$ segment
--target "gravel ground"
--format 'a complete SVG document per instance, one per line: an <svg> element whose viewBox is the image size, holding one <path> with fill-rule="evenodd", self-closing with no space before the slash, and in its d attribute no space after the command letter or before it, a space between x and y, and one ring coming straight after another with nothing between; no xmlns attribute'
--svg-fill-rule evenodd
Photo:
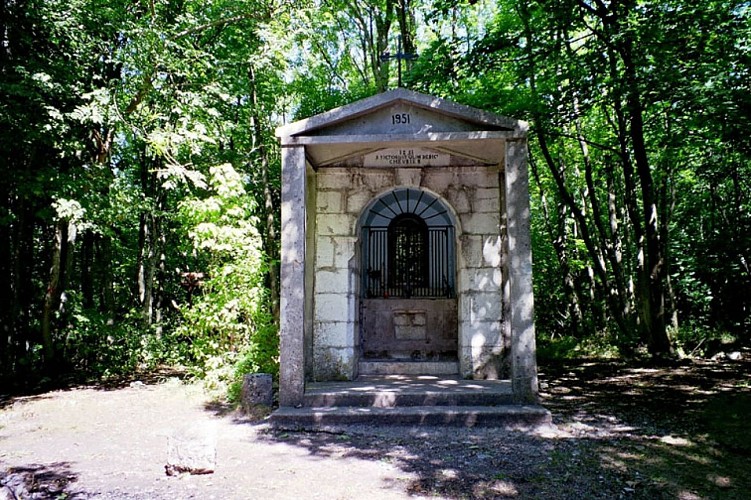
<svg viewBox="0 0 751 500"><path fill-rule="evenodd" d="M20 498L61 499L214 499L489 498L589 499L594 498L748 498L751 490L751 443L745 419L751 410L751 364L747 353L744 359L688 363L666 367L586 362L542 366L543 403L554 413L554 426L524 430L353 426L340 433L281 432L210 403L200 387L171 379L155 384L136 384L113 390L88 387L4 400L0 414L0 500ZM164 469L170 457L169 442L196 442L216 453L212 474L167 476Z"/></svg>

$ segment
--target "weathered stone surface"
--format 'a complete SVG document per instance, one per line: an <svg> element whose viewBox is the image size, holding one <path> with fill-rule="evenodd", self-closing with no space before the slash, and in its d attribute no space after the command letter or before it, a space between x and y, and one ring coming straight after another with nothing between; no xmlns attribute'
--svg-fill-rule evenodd
<svg viewBox="0 0 751 500"><path fill-rule="evenodd" d="M280 404L294 406L302 403L304 391L305 359L304 345L306 324L305 319L306 289L305 285L306 267L306 175L305 152L303 147L283 148L282 155L282 196L281 219L282 231L280 277L281 284L280 303L281 316L280 321Z"/></svg>
<svg viewBox="0 0 751 500"><path fill-rule="evenodd" d="M186 428L176 431L168 437L167 463L165 467L165 473L170 476L182 474L190 474L197 475L214 473L216 466L216 429L210 425L205 425Z"/></svg>
<svg viewBox="0 0 751 500"><path fill-rule="evenodd" d="M473 379L482 380L489 380L508 379L510 375L510 369L507 361L505 361L502 349L498 347L486 346L476 346L463 349L462 355L470 361L470 369L467 376Z"/></svg>
<svg viewBox="0 0 751 500"><path fill-rule="evenodd" d="M473 186L479 188L498 188L498 169L490 167L488 168L464 168L457 172L457 180L459 184Z"/></svg>
<svg viewBox="0 0 751 500"><path fill-rule="evenodd" d="M317 199L316 206L319 213L341 213L346 205L346 195L340 190L332 191L319 191L317 194Z"/></svg>
<svg viewBox="0 0 751 500"><path fill-rule="evenodd" d="M482 238L482 263L494 269L500 269L502 262L502 241L499 235L490 235Z"/></svg>
<svg viewBox="0 0 751 500"><path fill-rule="evenodd" d="M335 268L334 260L336 252L336 238L329 236L323 236L316 238L316 258L315 267L317 270L322 269L331 269Z"/></svg>
<svg viewBox="0 0 751 500"><path fill-rule="evenodd" d="M493 234L498 234L500 230L500 218L498 213L468 213L460 216L463 231L468 234L477 234L485 236Z"/></svg>
<svg viewBox="0 0 751 500"><path fill-rule="evenodd" d="M353 217L348 214L342 213L328 213L324 214L318 214L316 223L317 225L319 234L323 235L350 236L353 231L355 221Z"/></svg>
<svg viewBox="0 0 751 500"><path fill-rule="evenodd" d="M332 267L328 268L318 268L316 273L315 290L316 293L341 293L342 290L348 290L350 285L350 273L349 269Z"/></svg>
<svg viewBox="0 0 751 500"><path fill-rule="evenodd" d="M467 189L463 187L452 186L452 187L442 194L458 216L469 214L471 211L471 195L472 197L471 189Z"/></svg>
<svg viewBox="0 0 751 500"><path fill-rule="evenodd" d="M315 297L315 304L314 321L321 322L354 321L353 312L351 309L351 296L340 293L318 293Z"/></svg>
<svg viewBox="0 0 751 500"><path fill-rule="evenodd" d="M475 213L491 213L496 214L500 213L500 202L498 190L497 188L479 188L473 191L473 195L470 199L471 205L471 211Z"/></svg>
<svg viewBox="0 0 751 500"><path fill-rule="evenodd" d="M338 348L322 345L317 345L314 341L314 351L313 355L314 371L314 380L318 381L341 380L352 380L355 376L355 369L354 350L352 347L346 348Z"/></svg>
<svg viewBox="0 0 751 500"><path fill-rule="evenodd" d="M452 375L454 376L459 374L459 363L455 361L426 361L386 360L381 360L377 361L359 361L358 366L358 377L378 375L395 376L417 375L424 376L439 376Z"/></svg>
<svg viewBox="0 0 751 500"><path fill-rule="evenodd" d="M402 88L398 88L281 127L275 132L285 145L294 137L302 134L319 135L349 135L369 133L388 134L413 134L426 132L475 130L479 127L486 128L508 130L514 135L526 134L529 125L525 122L493 114L474 108ZM394 119L393 113L415 113L414 118L405 123Z"/></svg>
<svg viewBox="0 0 751 500"><path fill-rule="evenodd" d="M253 410L260 405L265 406L270 408L273 404L273 395L272 374L255 373L253 374L245 374L243 377L243 382L241 390L241 405L246 412Z"/></svg>
<svg viewBox="0 0 751 500"><path fill-rule="evenodd" d="M396 184L400 186L418 187L422 184L423 172L423 168L400 168L396 170Z"/></svg>
<svg viewBox="0 0 751 500"><path fill-rule="evenodd" d="M512 334L511 365L513 390L517 403L536 403L538 399L538 388L534 318L534 305L532 283L532 262L528 176L526 160L526 141L509 141L506 165L505 193L507 217L510 222L507 229L508 235L510 297L512 301L510 324Z"/></svg>
<svg viewBox="0 0 751 500"><path fill-rule="evenodd" d="M323 408L284 408L274 413L271 420L271 425L278 429L331 431L340 432L348 426L357 424L417 426L424 427L432 426L517 428L525 428L548 425L552 422L551 412L540 406L501 405L497 406L419 406L392 408L367 408L345 407Z"/></svg>
<svg viewBox="0 0 751 500"><path fill-rule="evenodd" d="M346 196L347 199L346 204L346 212L353 215L356 217L360 214L365 207L374 197L374 192L367 190L360 190L354 191L349 187Z"/></svg>
<svg viewBox="0 0 751 500"><path fill-rule="evenodd" d="M445 197L451 201L451 198L446 195L458 186L455 168L447 167L449 168L431 169L424 170L423 187L429 187L434 191Z"/></svg>
<svg viewBox="0 0 751 500"><path fill-rule="evenodd" d="M314 329L314 333L317 346L340 347L355 347L355 342L354 329L355 325L353 322L339 321L321 321L315 322Z"/></svg>
<svg viewBox="0 0 751 500"><path fill-rule="evenodd" d="M463 320L460 324L460 329L465 335L463 345L479 347L494 347L501 344L501 322L496 317L485 320L477 320L473 321L467 320Z"/></svg>
<svg viewBox="0 0 751 500"><path fill-rule="evenodd" d="M348 236L338 237L336 240L336 245L334 255L334 267L341 269L345 269L349 268L351 260L353 259L355 252L355 247L358 240L355 236L350 235ZM353 227L355 222L353 219Z"/></svg>
<svg viewBox="0 0 751 500"><path fill-rule="evenodd" d="M464 233L459 237L458 250L459 255L462 260L461 264L461 268L477 268L483 266L483 241L486 237L482 235L477 235Z"/></svg>
<svg viewBox="0 0 751 500"><path fill-rule="evenodd" d="M344 186L352 185L352 173L347 169L327 169L325 172L321 172L316 176L319 192L326 190L339 190Z"/></svg>
<svg viewBox="0 0 751 500"><path fill-rule="evenodd" d="M468 268L463 275L463 279L459 286L463 292L470 293L484 292L489 293L498 294L502 283L502 271L498 268L483 267L481 268ZM501 300L499 295L497 299L499 301Z"/></svg>
<svg viewBox="0 0 751 500"><path fill-rule="evenodd" d="M401 310L393 312L393 320L396 340L423 340L427 338L426 326L427 327L426 311L422 310Z"/></svg>
<svg viewBox="0 0 751 500"><path fill-rule="evenodd" d="M465 321L474 322L486 321L488 320L495 321L501 318L502 305L500 297L500 292L473 292L465 294L460 302L461 312L461 316Z"/></svg>

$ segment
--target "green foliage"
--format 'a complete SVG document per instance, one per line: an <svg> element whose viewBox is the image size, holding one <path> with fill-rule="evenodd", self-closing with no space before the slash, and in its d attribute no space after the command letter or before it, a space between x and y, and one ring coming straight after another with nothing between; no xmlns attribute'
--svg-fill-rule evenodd
<svg viewBox="0 0 751 500"><path fill-rule="evenodd" d="M581 307L587 336L614 335L614 344L641 342L633 332L647 323L638 311L645 305L641 298L662 287L660 304L666 304L665 318L674 314L679 323L688 322L704 330L726 329L746 333L749 317L749 274L745 252L750 232L746 208L751 197L751 162L743 139L731 132L748 118L735 117L747 94L734 94L740 80L747 80L746 69L737 74L730 67L748 59L747 35L749 9L744 3L717 1L708 6L680 1L601 4L598 9L582 2L500 2L496 18L474 50L452 56L455 65L443 64L457 74L475 69L472 79L464 79L472 90L513 113L532 122L532 164L537 166L539 190L533 194L543 203L533 203L536 278L536 309L543 333L577 335L578 321L565 309L575 295ZM650 221L662 226L652 251L644 246L644 216L651 197L659 207ZM643 168L635 178L635 122L643 117ZM663 276L656 280L656 264L647 279L638 271L650 251L658 254ZM724 81L723 90L715 90L718 81ZM510 81L514 91L504 93Z"/></svg>
<svg viewBox="0 0 751 500"><path fill-rule="evenodd" d="M608 335L593 335L580 338L569 336L564 336L552 338L541 337L538 343L538 349L537 354L540 361L549 360L578 359L615 359L621 357L621 349L613 343L613 337Z"/></svg>
<svg viewBox="0 0 751 500"><path fill-rule="evenodd" d="M45 331L60 359L54 365L88 371L92 374L123 373L164 362L177 363L205 359L213 348L217 359L233 338L275 322L257 312L270 300L265 289L266 259L274 260L275 242L259 243L254 216L268 212L273 225L274 200L278 198L278 154L270 147L261 168L259 145L273 143L274 120L283 113L284 50L290 45L283 35L292 5L241 0L140 4L117 0L103 4L100 0L46 1L9 3L1 23L5 41L0 50L0 111L2 172L0 214L0 271L9 278L0 285L0 322L6 329L0 344L0 379L13 381L54 366L40 354L40 331ZM253 187L247 194L227 181L222 186L235 192L220 194L235 207L227 212L200 205L213 166L229 161L243 169L233 182ZM179 270L194 269L207 273L206 288L189 297ZM195 308L190 320L204 329L195 344L178 327ZM53 239L59 221L70 220L78 232L61 241ZM52 255L59 255L58 286L50 281ZM258 348L254 357L272 359L275 355ZM256 203L267 187L271 204ZM202 333L217 328L215 340L205 340ZM246 245L252 252L234 251L234 245ZM232 350L244 349L249 342L243 341ZM210 295L214 308L201 301ZM232 290L241 295L232 302Z"/></svg>
<svg viewBox="0 0 751 500"><path fill-rule="evenodd" d="M695 322L691 321L671 330L671 336L676 346L677 353L682 357L709 357L734 344L738 340L735 336L726 331L713 329L709 329L697 321Z"/></svg>
<svg viewBox="0 0 751 500"><path fill-rule="evenodd" d="M207 197L184 200L180 206L183 227L187 230L192 252L201 254L204 267L200 272L201 280L199 291L193 303L182 306L183 321L177 330L177 335L190 346L188 361L199 376L206 378L210 386L218 387L230 383L233 378L241 375L234 366L239 363L243 370L263 371L276 374L278 370L278 338L274 320L269 313L269 297L264 285L264 256L261 249L262 244L252 216L255 200L246 193L241 176L229 163L210 168Z"/></svg>
<svg viewBox="0 0 751 500"><path fill-rule="evenodd" d="M84 310L74 306L79 311L69 315L69 321L61 331L64 341L62 347L64 359L70 369L91 378L105 378L129 375L136 372L150 371L161 365L172 365L181 358L176 351L180 348L173 337L158 335L156 331L144 332L137 311L132 311L126 316L115 321L92 310Z"/></svg>
<svg viewBox="0 0 751 500"><path fill-rule="evenodd" d="M536 313L542 348L582 355L634 350L642 340L644 298L658 288L666 306L664 317L678 319L673 341L682 353L701 352L723 332L746 343L751 322L751 143L749 139L750 11L748 3L726 0L692 3L680 0L630 2L464 1L389 2L385 1L262 2L254 0L224 0L142 3L119 0L9 2L0 23L4 43L0 47L0 260L0 326L0 381L31 380L51 363L41 346L46 331L61 364L97 375L123 373L164 363L185 363L218 386L246 371L276 372L278 344L274 313L279 240L280 152L272 131L281 122L312 115L395 86L396 65L379 57L408 39L419 59L404 63L404 82L410 88L529 121ZM656 251L644 244L646 221L657 220ZM659 254L654 273L640 274L644 260ZM76 231L61 242L56 237L64 220ZM199 287L187 287L185 273L202 274ZM644 217L651 202L658 208L655 218ZM632 119L641 112L642 134ZM644 169L635 171L636 151Z"/></svg>

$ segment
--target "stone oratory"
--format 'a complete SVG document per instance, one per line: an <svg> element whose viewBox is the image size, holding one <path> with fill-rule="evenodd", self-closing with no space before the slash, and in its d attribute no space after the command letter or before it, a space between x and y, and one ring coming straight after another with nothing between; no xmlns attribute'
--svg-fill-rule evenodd
<svg viewBox="0 0 751 500"><path fill-rule="evenodd" d="M307 384L326 381L351 381L366 375L454 376L457 380L500 379L510 381L514 403L536 403L538 390L533 313L526 123L405 89L396 89L278 128L282 151L282 199L280 407L302 406Z"/></svg>

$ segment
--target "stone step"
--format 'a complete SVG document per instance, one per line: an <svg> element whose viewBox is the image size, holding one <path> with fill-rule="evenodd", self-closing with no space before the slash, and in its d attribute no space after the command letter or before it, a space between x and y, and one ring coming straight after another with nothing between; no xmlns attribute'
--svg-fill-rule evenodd
<svg viewBox="0 0 751 500"><path fill-rule="evenodd" d="M334 431L350 425L387 425L422 426L488 427L525 428L551 424L551 413L541 406L531 405L502 405L500 406L429 406L386 408L327 407L305 408L279 408L269 418L269 423L273 428L289 430Z"/></svg>
<svg viewBox="0 0 751 500"><path fill-rule="evenodd" d="M305 391L303 406L310 408L317 407L349 407L382 408L426 406L494 406L511 404L514 398L509 380L464 380L451 376L423 376L394 375L392 376L361 376L356 381L346 382L325 382L308 384Z"/></svg>
<svg viewBox="0 0 751 500"><path fill-rule="evenodd" d="M459 365L457 361L417 361L395 360L375 360L373 361L360 361L358 364L358 373L361 375L392 375L396 374L413 375L459 375Z"/></svg>

